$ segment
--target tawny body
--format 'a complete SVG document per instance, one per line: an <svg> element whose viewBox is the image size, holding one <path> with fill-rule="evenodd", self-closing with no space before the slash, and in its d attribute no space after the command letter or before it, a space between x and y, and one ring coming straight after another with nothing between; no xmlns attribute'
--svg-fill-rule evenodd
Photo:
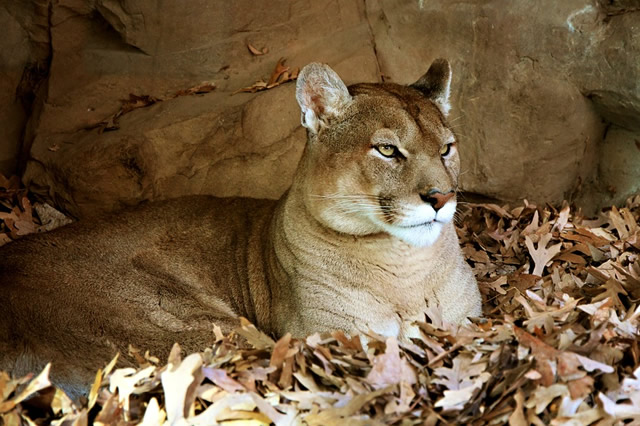
<svg viewBox="0 0 640 426"><path fill-rule="evenodd" d="M447 62L438 62L411 88L395 85L358 85L348 89L328 67L313 63L300 74L297 97L303 113L303 125L309 129L309 141L290 190L278 201L230 199L196 196L150 204L93 222L77 223L45 235L30 236L0 249L0 367L16 374L37 370L51 360L54 364L51 377L73 393L82 393L98 369L118 351L126 353L129 344L163 357L175 341L188 350L201 350L213 341L213 323L230 331L242 315L275 336L290 332L297 336L338 329L351 333L373 331L406 339L416 332L410 321L423 319L427 305L439 304L446 320L458 322L481 314L479 293L472 272L463 259L452 222L459 162L453 134L445 124L450 73Z"/></svg>
<svg viewBox="0 0 640 426"><path fill-rule="evenodd" d="M411 322L425 319L424 314L428 303L437 304L443 308L445 318L452 322L461 322L469 315L478 315L479 299L472 272L462 257L453 225L449 223L435 245L427 247L415 247L382 233L357 237L327 230L309 214L294 193L296 186L282 204L274 221L272 254L268 274L271 278L273 332L277 334L288 332L303 336L316 331L338 329L364 333L370 329L385 336L394 335L407 339L416 331L411 328ZM474 285L460 285L469 282Z"/></svg>
<svg viewBox="0 0 640 426"><path fill-rule="evenodd" d="M0 300L0 367L21 374L41 368L49 361L53 362L52 378L61 383L73 383L81 387L91 380L96 370L118 351L126 354L129 343L159 356L165 356L173 341L192 351L200 350L213 342L213 322L227 329L238 325L237 315L256 320L256 310L269 313L270 296L266 286L263 253L268 223L275 206L273 201L241 200L222 200L202 195L152 204L96 223L76 223L47 234L28 237L0 250L0 273L2 289Z"/></svg>

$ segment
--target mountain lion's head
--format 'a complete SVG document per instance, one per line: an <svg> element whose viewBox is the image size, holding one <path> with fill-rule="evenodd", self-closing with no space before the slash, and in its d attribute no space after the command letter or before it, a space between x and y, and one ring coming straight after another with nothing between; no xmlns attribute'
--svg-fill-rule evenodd
<svg viewBox="0 0 640 426"><path fill-rule="evenodd" d="M456 190L460 165L455 136L446 121L451 75L450 64L445 60L440 59L433 62L427 73L412 85L385 84L356 84L348 88L333 70L326 65L315 63L305 66L298 78L296 96L302 111L302 125L308 129L308 142L301 165L299 184L304 185L305 205L314 217L326 226L340 232L355 235L387 233L415 246L430 246L436 241L444 225L452 221L456 208Z"/></svg>

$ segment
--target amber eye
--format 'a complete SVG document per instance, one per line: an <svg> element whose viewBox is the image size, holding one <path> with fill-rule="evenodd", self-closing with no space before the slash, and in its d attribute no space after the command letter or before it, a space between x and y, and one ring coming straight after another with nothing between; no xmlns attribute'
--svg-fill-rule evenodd
<svg viewBox="0 0 640 426"><path fill-rule="evenodd" d="M394 157L397 153L397 148L393 145L380 145L375 148L384 156L390 158Z"/></svg>
<svg viewBox="0 0 640 426"><path fill-rule="evenodd" d="M446 157L451 151L452 144L447 144L443 146L442 146L440 150L440 154L442 157Z"/></svg>

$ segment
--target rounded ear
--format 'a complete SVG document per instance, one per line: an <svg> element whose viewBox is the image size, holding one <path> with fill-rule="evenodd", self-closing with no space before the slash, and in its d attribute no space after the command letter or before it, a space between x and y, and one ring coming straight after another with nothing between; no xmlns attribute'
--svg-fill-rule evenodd
<svg viewBox="0 0 640 426"><path fill-rule="evenodd" d="M409 86L419 90L428 98L434 102L442 111L446 117L451 107L449 101L451 80L452 74L449 62L446 59L440 58L433 61L427 72L414 83Z"/></svg>
<svg viewBox="0 0 640 426"><path fill-rule="evenodd" d="M342 111L351 101L351 97L345 84L340 78L328 65L317 63L310 63L303 68L297 77L296 90L296 98L300 106L302 113L302 125L314 133L317 133L321 125L326 125L327 119L333 116L339 115Z"/></svg>

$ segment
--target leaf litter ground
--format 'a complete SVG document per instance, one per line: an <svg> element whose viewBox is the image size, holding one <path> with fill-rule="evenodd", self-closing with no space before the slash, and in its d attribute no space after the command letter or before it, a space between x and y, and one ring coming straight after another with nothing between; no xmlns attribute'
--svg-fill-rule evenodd
<svg viewBox="0 0 640 426"><path fill-rule="evenodd" d="M309 425L442 424L581 425L640 424L640 259L640 196L635 196L621 209L613 207L596 218L586 219L565 205L560 209L526 204L513 208L488 204L463 204L457 223L463 252L476 273L484 300L484 316L463 327L444 323L437 308L429 310L420 326L422 336L407 343L370 334L367 345L338 331L299 340L286 335L276 342L244 320L232 334L223 335L217 327L211 330L216 342L204 351L184 356L177 344L166 363L132 348L130 355L139 360L139 368L116 369L116 358L97 374L87 400L73 403L63 392L49 384L50 365L36 377L12 378L0 371L0 424L158 424ZM32 214L23 202L2 216L7 239L18 237L19 221Z"/></svg>

